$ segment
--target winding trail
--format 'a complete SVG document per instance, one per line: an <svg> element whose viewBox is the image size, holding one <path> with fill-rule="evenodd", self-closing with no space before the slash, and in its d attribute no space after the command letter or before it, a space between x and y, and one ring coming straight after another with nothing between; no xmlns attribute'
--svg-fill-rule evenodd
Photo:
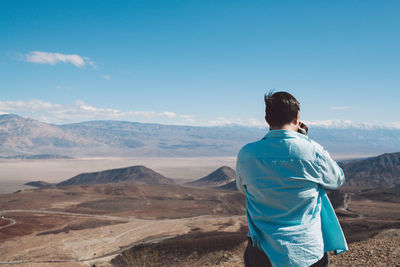
<svg viewBox="0 0 400 267"><path fill-rule="evenodd" d="M45 210L25 210L18 209L14 210L4 210L0 211L0 216L3 216L3 214L12 213L37 213L55 215L71 216L80 217L96 218L97 219L115 220L129 222L135 220L135 219L127 217L121 217L105 215L97 215L89 214L75 213L59 211ZM8 220L9 224L0 227L0 230L12 226L16 224L16 220L9 218L4 217L1 219Z"/></svg>
<svg viewBox="0 0 400 267"><path fill-rule="evenodd" d="M49 210L38 210L34 209L30 210L14 209L16 210L4 210L0 211L0 215L1 215L9 213L38 213L54 215L74 216L81 217L85 217L103 219L116 220L131 221L135 220L134 218L126 217L122 217L106 215L87 214L81 213L76 213L59 211Z"/></svg>
<svg viewBox="0 0 400 267"><path fill-rule="evenodd" d="M355 215L354 216L353 218L348 218L345 220L359 220L364 218L364 215L360 213L352 211L348 209L348 205L351 201L351 195L349 193L345 193L343 203L343 207L340 209L351 215Z"/></svg>

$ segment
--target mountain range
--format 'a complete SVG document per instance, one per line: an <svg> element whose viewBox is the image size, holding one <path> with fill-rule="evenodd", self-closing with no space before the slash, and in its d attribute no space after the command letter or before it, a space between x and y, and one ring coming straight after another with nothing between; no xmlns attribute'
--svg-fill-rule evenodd
<svg viewBox="0 0 400 267"><path fill-rule="evenodd" d="M129 157L133 156L168 157L223 156L236 156L240 148L247 143L258 140L266 134L267 128L236 126L202 127L154 124L120 121L92 121L58 125L46 123L12 114L0 115L0 157L13 158L42 158L44 154L48 158L110 156ZM376 155L388 152L400 151L400 129L377 127L344 127L332 128L312 126L309 131L309 136L322 145L334 156L346 158Z"/></svg>
<svg viewBox="0 0 400 267"><path fill-rule="evenodd" d="M400 153L388 153L375 157L359 160L340 161L339 164L343 170L346 178L343 188L369 189L386 188L400 188ZM54 185L43 181L35 181L26 184L37 187L66 186L71 185L94 184L123 183L154 185L172 184L175 183L173 179L167 178L161 174L153 170L143 166L133 166L130 167L80 174ZM215 188L229 190L236 190L236 184L235 180L236 176L235 170L226 166L222 166L204 177L184 184L191 187Z"/></svg>
<svg viewBox="0 0 400 267"><path fill-rule="evenodd" d="M359 189L366 188L383 188L400 187L400 153L386 153L378 156L360 160L342 161L339 164L343 170L346 178L345 186L350 187L354 187Z"/></svg>

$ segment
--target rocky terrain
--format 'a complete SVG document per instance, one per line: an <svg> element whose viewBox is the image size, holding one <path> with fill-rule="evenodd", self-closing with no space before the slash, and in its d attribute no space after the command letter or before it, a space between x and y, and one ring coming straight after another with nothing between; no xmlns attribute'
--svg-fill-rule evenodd
<svg viewBox="0 0 400 267"><path fill-rule="evenodd" d="M0 262L14 263L18 266L53 266L54 262L66 266L103 266L122 265L128 262L133 266L143 266L144 261L155 264L149 266L170 266L171 262L177 266L242 266L242 255L244 250L247 227L246 223L244 198L239 192L206 188L186 187L174 184L144 185L118 183L111 184L62 186L21 191L11 194L0 195L1 228L0 233ZM337 256L332 255L333 266L358 266L355 262L363 255L363 261L378 266L396 266L399 258L399 252L396 248L400 226L400 189L391 189L367 190L359 193L351 192L336 194L336 211L352 251Z"/></svg>
<svg viewBox="0 0 400 267"><path fill-rule="evenodd" d="M363 241L355 242L349 244L349 251L343 254L331 256L331 266L339 267L344 266L378 266L385 267L390 266L395 267L400 266L400 228L395 229L390 229L381 232L374 237Z"/></svg>
<svg viewBox="0 0 400 267"><path fill-rule="evenodd" d="M124 266L131 264L130 266L142 266L147 263L153 266L171 266L171 262L175 266L190 267L194 266L205 267L240 267L244 266L243 255L247 242L241 237L226 233L226 239L219 236L209 236L205 235L201 238L197 238L193 235L178 239L173 239L161 244L146 246L139 246L134 249L125 252L116 258L112 260L113 266ZM362 241L350 243L348 252L338 255L330 254L330 266L334 267L353 266L357 266L362 267L366 266L395 267L400 266L400 229L390 229L384 231L372 238ZM189 245L184 241L190 238L193 240ZM191 248L191 250L185 250L185 247ZM220 237L224 242L218 241ZM215 246L209 246L215 243ZM146 254L148 258L144 257Z"/></svg>

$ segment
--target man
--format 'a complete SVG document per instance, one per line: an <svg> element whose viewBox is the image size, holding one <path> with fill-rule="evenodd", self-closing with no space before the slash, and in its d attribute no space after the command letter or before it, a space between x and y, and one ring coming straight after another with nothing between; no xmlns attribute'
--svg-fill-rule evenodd
<svg viewBox="0 0 400 267"><path fill-rule="evenodd" d="M265 118L271 129L262 140L248 144L241 149L238 156L236 168L237 186L240 191L246 194L246 213L249 229L248 237L249 242L244 255L245 266L275 266L279 267L292 266L329 266L328 251L343 252L347 250L347 244L336 216L324 189L336 189L344 183L344 176L342 170L323 148L307 136L299 120L300 104L292 95L286 92L270 93L265 96L266 112Z"/></svg>

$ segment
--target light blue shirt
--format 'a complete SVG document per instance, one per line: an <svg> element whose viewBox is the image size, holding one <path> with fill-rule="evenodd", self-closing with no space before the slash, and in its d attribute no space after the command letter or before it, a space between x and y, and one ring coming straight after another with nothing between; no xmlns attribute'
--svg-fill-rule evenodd
<svg viewBox="0 0 400 267"><path fill-rule="evenodd" d="M253 239L253 243L265 252L273 265L278 267L291 266L309 266L321 259L324 253L335 250L339 253L348 250L346 241L334 211L324 189L336 189L344 183L344 176L342 170L323 147L311 140L308 136L289 130L271 130L262 140L248 144L241 149L237 158L236 173L237 188L246 195L246 213L249 229L249 236Z"/></svg>

